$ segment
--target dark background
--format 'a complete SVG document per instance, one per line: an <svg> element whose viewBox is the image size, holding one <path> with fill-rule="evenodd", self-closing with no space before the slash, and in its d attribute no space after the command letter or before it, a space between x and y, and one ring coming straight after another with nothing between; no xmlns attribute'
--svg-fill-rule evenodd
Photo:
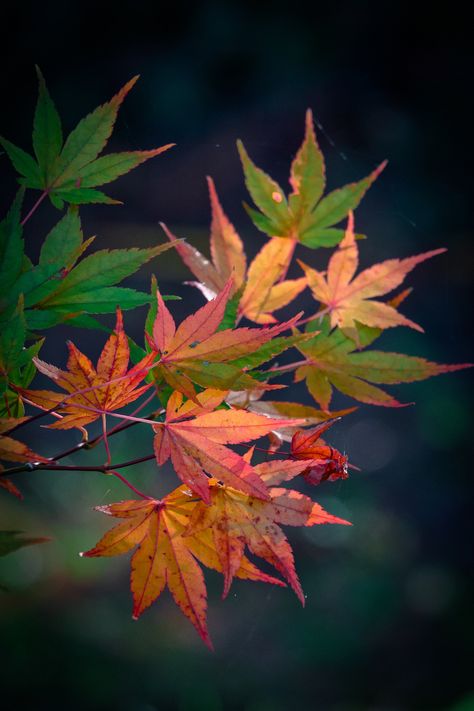
<svg viewBox="0 0 474 711"><path fill-rule="evenodd" d="M353 529L331 527L289 532L308 602L304 611L289 591L236 582L227 602L220 602L220 579L209 574L209 622L217 652L210 654L166 594L138 623L131 622L126 559L80 560L76 553L91 546L108 524L91 507L126 495L120 484L93 475L17 477L27 496L23 505L2 495L2 526L54 537L52 543L1 559L0 582L11 590L0 597L1 695L6 709L82 709L86 711L234 711L447 709L457 711L473 710L472 669L473 622L469 584L472 509L469 498L472 469L470 452L471 374L464 372L395 390L401 399L418 402L416 407L399 410L363 407L341 423L332 440L364 470L346 482L326 486L315 492L326 508L355 522ZM366 2L312 3L310 10L297 2L142 3L19 3L3 8L1 133L27 149L37 88L33 65L40 64L67 129L137 72L143 76L120 112L112 150L147 148L174 141L177 147L109 187L108 193L125 201L125 206L84 208L85 235L97 234L96 247L150 245L161 239L159 219L205 248L209 210L204 175L212 174L225 207L253 255L264 242L240 208L245 192L234 141L241 136L254 160L285 185L289 162L302 138L304 110L311 105L320 127L318 133L328 164L329 188L362 177L386 157L390 165L357 212L357 226L371 238L360 246L362 264L446 245L449 253L420 267L408 280L415 288L404 311L426 328L426 336L398 329L386 334L382 346L447 362L473 360L469 292L472 268L472 212L467 196L472 170L472 128L470 47L472 19L455 3L436 10L434 5ZM180 316L203 302L195 291L180 284L188 275L176 258L166 256L153 266L166 290L184 297L174 308ZM58 214L46 205L29 223L26 238L32 256ZM59 329L48 339L42 357L64 364L64 331ZM147 438L135 433L113 444L118 457L150 447ZM9 204L16 186L6 158L0 157L2 209ZM98 353L102 336L77 330L73 340L88 353ZM138 469L133 480L156 486L156 470ZM138 335L143 315L138 311L127 316L127 329ZM300 257L322 266L327 257L301 248ZM129 283L147 290L151 271L145 269ZM53 436L45 432L39 444L42 452L53 451ZM305 398L304 389L295 388L287 399Z"/></svg>

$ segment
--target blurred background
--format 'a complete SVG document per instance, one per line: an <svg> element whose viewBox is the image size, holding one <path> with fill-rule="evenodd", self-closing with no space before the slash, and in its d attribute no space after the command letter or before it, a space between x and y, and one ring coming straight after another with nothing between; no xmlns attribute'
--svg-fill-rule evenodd
<svg viewBox="0 0 474 711"><path fill-rule="evenodd" d="M434 709L474 710L472 675L471 487L471 374L467 371L393 389L400 398L417 404L402 410L362 407L332 430L331 440L363 470L346 480L311 491L327 509L354 522L353 528L323 527L288 531L307 598L304 611L290 591L237 581L225 603L220 600L220 577L209 573L209 626L217 650L211 655L166 593L138 622L131 622L127 558L80 560L78 552L91 547L109 523L91 507L128 496L120 483L91 473L21 475L16 480L26 495L23 503L1 495L1 526L52 537L53 541L0 559L1 698L5 709L109 711L288 711L394 711ZM178 146L109 187L108 192L126 203L123 207L91 207L82 210L85 235L97 234L96 247L148 246L164 239L157 222L163 221L205 251L209 218L205 175L213 175L223 204L253 256L264 242L240 206L246 195L234 140L241 137L254 160L285 186L290 162L302 138L305 108L314 108L320 143L327 159L329 188L363 177L386 157L390 164L356 213L356 225L371 238L360 245L362 265L445 245L450 252L420 267L408 280L415 288L404 311L426 328L426 335L399 329L385 334L380 346L448 363L472 360L472 328L469 322L472 266L471 210L467 195L472 169L470 19L455 8L364 1L331 3L244 2L150 3L140 1L61 3L11 3L3 9L1 134L29 149L36 90L34 63L40 64L67 130L137 72L142 78L122 108L110 150L145 149L173 141ZM171 306L180 318L203 303L197 291L181 284L189 275L176 257L168 254L153 266L164 291L183 297ZM32 258L59 213L45 205L29 223L25 237ZM112 441L116 460L150 451L149 434L136 428ZM157 494L174 486L173 475L144 465L130 477ZM57 328L49 337L41 355L62 366L68 330ZM14 195L15 180L5 156L0 156L2 214ZM95 356L102 346L102 335L78 330L72 336L80 348ZM57 450L56 435L45 431L30 440L44 455ZM138 338L145 314L139 310L126 315L126 328ZM299 256L316 267L325 265L328 253L302 249ZM152 267L143 270L128 284L147 291ZM283 394L281 398L310 402L302 386ZM300 302L309 314L313 308L308 294ZM333 406L348 406L342 395Z"/></svg>

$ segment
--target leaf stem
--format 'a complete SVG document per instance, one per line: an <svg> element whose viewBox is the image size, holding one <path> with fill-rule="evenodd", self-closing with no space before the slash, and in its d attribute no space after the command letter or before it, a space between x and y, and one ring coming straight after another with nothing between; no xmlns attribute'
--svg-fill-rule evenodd
<svg viewBox="0 0 474 711"><path fill-rule="evenodd" d="M297 361L286 365L280 366L274 366L266 371L264 373L280 372L284 372L294 370L301 366L310 365L314 362L310 359L302 359L304 360Z"/></svg>
<svg viewBox="0 0 474 711"><path fill-rule="evenodd" d="M43 201L47 196L50 192L47 190L45 190L36 201L25 217L23 219L20 223L23 227L26 223L36 211Z"/></svg>
<svg viewBox="0 0 474 711"><path fill-rule="evenodd" d="M305 319L303 319L299 321L295 324L295 328L304 325L324 316L328 313L329 313L331 309L329 306L319 311L314 315Z"/></svg>
<svg viewBox="0 0 474 711"><path fill-rule="evenodd" d="M120 422L112 428L106 432L107 436L109 437L118 432L138 424L137 422L126 421L122 418L122 423ZM131 414L131 416L135 416L155 398L156 393L153 391ZM104 434L97 437L89 443L88 448L91 448L100 442L103 438ZM165 410L162 410L157 414L161 414ZM150 413L150 418L151 418L154 413Z"/></svg>
<svg viewBox="0 0 474 711"><path fill-rule="evenodd" d="M95 413L102 416L107 415L120 419L122 421L128 421L132 422L149 424L153 425L156 424L155 420L147 419L145 418L135 417L132 415L126 415L102 410L99 408L91 407L81 404L79 407L83 410ZM100 436L104 438L104 434Z"/></svg>
<svg viewBox="0 0 474 711"><path fill-rule="evenodd" d="M111 461L111 453L108 440L107 431L106 414L102 413L101 419L102 421L102 425L103 435L102 435L107 456L106 465L110 465Z"/></svg>
<svg viewBox="0 0 474 711"><path fill-rule="evenodd" d="M149 500L153 498L147 495L142 492L137 488L122 475L118 472L113 470L109 470L108 473L114 476L124 483L125 485L139 496L144 499L148 499Z"/></svg>

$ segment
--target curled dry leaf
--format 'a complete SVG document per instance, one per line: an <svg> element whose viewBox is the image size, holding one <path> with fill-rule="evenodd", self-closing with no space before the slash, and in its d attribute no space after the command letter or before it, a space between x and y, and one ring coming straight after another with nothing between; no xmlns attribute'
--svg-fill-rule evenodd
<svg viewBox="0 0 474 711"><path fill-rule="evenodd" d="M303 460L308 463L308 468L303 473L306 480L314 486L326 480L332 481L348 478L348 457L325 443L321 438L322 434L335 424L340 418L336 418L322 423L310 430L296 432L291 440L290 453L291 458L299 461Z"/></svg>

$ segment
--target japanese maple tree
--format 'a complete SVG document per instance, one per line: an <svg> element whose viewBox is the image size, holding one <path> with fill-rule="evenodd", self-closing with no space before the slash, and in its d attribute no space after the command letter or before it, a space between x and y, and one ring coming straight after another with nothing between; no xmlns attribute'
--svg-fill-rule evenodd
<svg viewBox="0 0 474 711"><path fill-rule="evenodd" d="M0 143L16 171L20 188L0 226L0 461L0 486L6 494L23 497L13 478L20 472L88 470L117 478L117 487L128 487L128 499L99 504L96 510L119 520L83 557L105 557L131 553L131 588L135 620L167 589L207 646L212 646L206 620L207 596L204 567L223 574L223 598L236 578L291 587L303 606L305 598L285 526L350 525L298 489L302 483L318 487L348 476L355 465L329 442L332 427L357 407L331 411L333 389L361 403L392 408L403 404L379 386L411 382L472 365L440 365L417 356L373 350L371 346L387 328L406 327L422 331L422 327L398 310L411 290L393 294L416 266L446 251L443 247L414 256L389 259L359 272L359 237L354 230L354 211L387 164L383 162L364 178L327 193L325 161L317 142L311 111L307 111L304 139L290 166L289 193L253 162L241 141L237 144L252 205L243 206L263 238L257 256L249 263L242 240L221 204L214 181L208 177L211 212L209 257L163 223L164 241L147 249L101 249L83 257L95 238L83 236L79 206L91 203L117 203L99 188L174 146L170 142L156 149L103 154L121 105L138 78L131 79L112 99L85 116L64 140L61 119L38 69L39 92L33 123L32 154L0 136ZM160 287L164 268L153 261L169 248L177 251L202 295L203 305L177 324ZM71 340L64 344L69 356L63 369L38 357L47 331L58 325L104 331L102 351L95 365ZM44 238L36 265L26 256L24 230L47 197L61 216ZM77 443L51 457L32 450L22 429L39 425L55 430L77 430ZM163 498L130 482L122 470L144 462L163 480L163 469L169 461L176 478ZM138 448L126 462L114 462L109 440L129 427L144 427L149 445L145 452ZM50 539L17 531L0 531L0 556ZM149 294L118 284L152 259L155 273ZM126 334L123 311L148 305L140 344ZM93 451L102 443L106 460L85 465L61 463L83 448ZM315 405L308 405L274 393L291 385L304 380ZM294 303L307 287L317 303L306 315ZM325 269L315 268L312 250L332 249ZM300 352L292 362L281 366L274 358L287 351ZM113 331L101 323L100 314L117 314ZM28 191L40 191L30 208L22 208ZM293 305L293 317L279 321L278 310ZM51 389L36 386L37 372L51 381ZM98 420L101 433L91 438L89 426ZM287 278L293 263L302 268L295 278ZM84 531L84 547L92 543Z"/></svg>

